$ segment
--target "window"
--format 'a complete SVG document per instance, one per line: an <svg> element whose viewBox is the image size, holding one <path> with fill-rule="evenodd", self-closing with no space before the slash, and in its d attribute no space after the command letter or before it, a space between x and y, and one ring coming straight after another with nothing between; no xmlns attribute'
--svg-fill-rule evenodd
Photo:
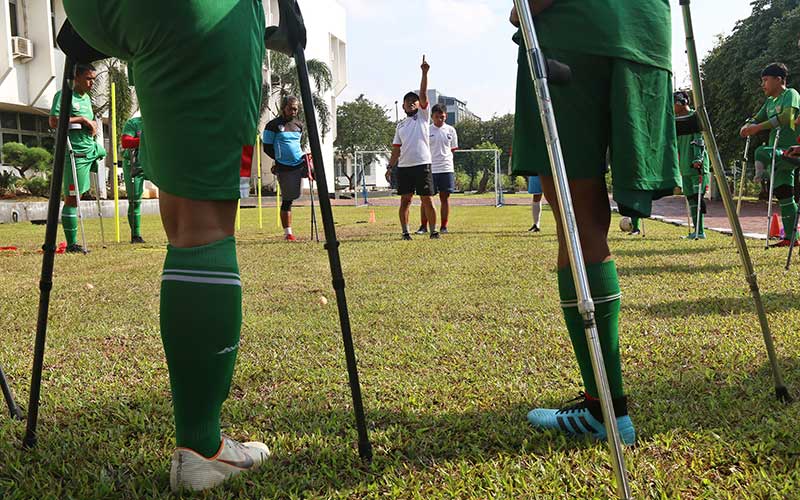
<svg viewBox="0 0 800 500"><path fill-rule="evenodd" d="M20 129L27 131L37 131L37 116L30 114L23 113L19 115L20 117Z"/></svg>
<svg viewBox="0 0 800 500"><path fill-rule="evenodd" d="M38 147L39 145L39 137L35 135L22 135L22 143L27 146L30 147Z"/></svg>
<svg viewBox="0 0 800 500"><path fill-rule="evenodd" d="M17 113L9 112L0 112L0 127L7 129L18 129L17 118Z"/></svg>
<svg viewBox="0 0 800 500"><path fill-rule="evenodd" d="M19 113L8 111L0 111L0 137L2 144L10 142L20 142L25 145L31 147L41 146L52 153L54 148L54 138L53 134L49 129L47 117L37 114Z"/></svg>
<svg viewBox="0 0 800 500"><path fill-rule="evenodd" d="M19 36L18 15L17 10L17 6L18 0L9 0L9 9L11 29L11 36Z"/></svg>

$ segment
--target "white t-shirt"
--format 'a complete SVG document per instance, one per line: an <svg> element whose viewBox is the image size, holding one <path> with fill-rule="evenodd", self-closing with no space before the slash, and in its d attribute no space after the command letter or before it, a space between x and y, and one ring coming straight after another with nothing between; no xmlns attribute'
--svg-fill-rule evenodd
<svg viewBox="0 0 800 500"><path fill-rule="evenodd" d="M454 173L454 158L453 151L458 149L458 140L456 128L444 123L442 127L430 126L430 145L432 160L432 173L436 174L441 173Z"/></svg>
<svg viewBox="0 0 800 500"><path fill-rule="evenodd" d="M398 123L395 136L393 142L393 146L399 146L401 151L399 160L398 167L408 167L431 164L430 133L430 102L427 109L420 107L416 115L412 117L407 117Z"/></svg>

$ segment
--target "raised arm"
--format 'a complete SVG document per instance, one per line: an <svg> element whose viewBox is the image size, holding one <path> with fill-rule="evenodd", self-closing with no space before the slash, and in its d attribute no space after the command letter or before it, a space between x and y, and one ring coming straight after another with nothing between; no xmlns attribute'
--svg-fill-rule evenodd
<svg viewBox="0 0 800 500"><path fill-rule="evenodd" d="M427 94L428 86L428 73L430 66L426 61L425 55L423 55L422 65L421 63L422 76L420 86L420 96L419 103L421 108L427 109L428 103L428 98Z"/></svg>

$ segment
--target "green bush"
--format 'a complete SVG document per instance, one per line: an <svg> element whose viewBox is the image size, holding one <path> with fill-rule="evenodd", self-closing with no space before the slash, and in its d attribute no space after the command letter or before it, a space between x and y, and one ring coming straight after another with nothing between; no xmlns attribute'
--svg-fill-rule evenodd
<svg viewBox="0 0 800 500"><path fill-rule="evenodd" d="M19 180L19 178L12 172L0 172L0 194L5 194L9 192L13 192L13 190Z"/></svg>
<svg viewBox="0 0 800 500"><path fill-rule="evenodd" d="M456 190L460 192L464 192L468 190L470 182L470 177L467 173L463 172L455 172L455 180Z"/></svg>
<svg viewBox="0 0 800 500"><path fill-rule="evenodd" d="M50 183L47 178L37 176L26 180L23 186L29 191L31 195L35 196L44 197L48 198L50 193Z"/></svg>

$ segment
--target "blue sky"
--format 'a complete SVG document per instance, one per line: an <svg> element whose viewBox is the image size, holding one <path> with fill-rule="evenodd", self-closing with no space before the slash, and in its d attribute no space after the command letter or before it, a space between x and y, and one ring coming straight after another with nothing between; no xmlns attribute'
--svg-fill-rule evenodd
<svg viewBox="0 0 800 500"><path fill-rule="evenodd" d="M421 57L425 53L431 66L430 87L468 102L469 108L483 118L513 111L516 67L516 47L510 40L514 28L506 21L513 2L498 0L338 0L347 8L349 84L339 102L350 101L362 93L394 112L394 102L409 90L418 88ZM747 17L751 10L748 0L695 0L692 4L695 34L701 59L713 46L717 35L730 33L737 20ZM673 62L678 84L683 86L688 80L688 65L684 59L685 42L678 0L669 0L673 8Z"/></svg>

